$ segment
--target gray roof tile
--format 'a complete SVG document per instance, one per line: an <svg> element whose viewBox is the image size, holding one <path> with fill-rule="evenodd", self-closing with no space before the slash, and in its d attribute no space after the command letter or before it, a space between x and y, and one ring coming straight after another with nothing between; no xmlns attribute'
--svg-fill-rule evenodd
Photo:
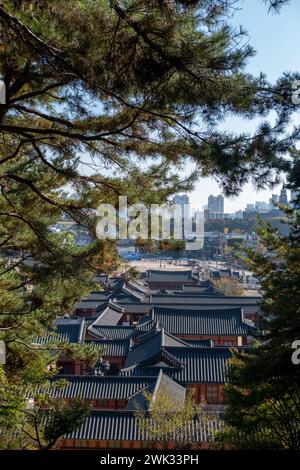
<svg viewBox="0 0 300 470"><path fill-rule="evenodd" d="M53 388L51 393L54 397L70 399L78 397L89 400L96 399L109 399L128 400L132 395L148 386L150 384L156 384L157 378L152 376L148 377L137 377L115 376L77 376L71 375L65 376L61 375L52 380L53 384L58 380L65 379L68 383L65 387L57 389Z"/></svg>
<svg viewBox="0 0 300 470"><path fill-rule="evenodd" d="M105 339L99 340L85 340L85 344L90 344L104 350L103 357L109 356L112 357L126 357L128 353L130 344L130 339L111 339L109 340Z"/></svg>
<svg viewBox="0 0 300 470"><path fill-rule="evenodd" d="M140 390L133 395L128 402L126 409L131 410L151 410L151 404L147 397L146 393L151 396L151 400L154 400L158 398L160 393L167 393L176 408L182 408L185 400L186 393L186 389L160 370L160 371L155 381L150 383L144 389Z"/></svg>
<svg viewBox="0 0 300 470"><path fill-rule="evenodd" d="M121 306L111 301L110 301L104 306L97 310L97 318L93 322L93 323L89 325L88 329L91 329L96 326L108 326L117 325L124 313L124 308Z"/></svg>
<svg viewBox="0 0 300 470"><path fill-rule="evenodd" d="M164 328L159 328L158 330L154 330L149 333L143 338L138 339L138 343L133 345L130 349L125 363L125 368L130 367L137 364L145 363L160 357L169 360L173 361L172 357L166 351L164 355L164 349L168 346L187 347L186 343L172 336L165 332Z"/></svg>
<svg viewBox="0 0 300 470"><path fill-rule="evenodd" d="M205 348L192 348L166 348L169 353L184 365L184 367L173 368L169 367L162 367L163 371L172 378L181 384L185 385L189 384L212 383L225 383L227 380L227 375L228 362L232 355L230 348L221 347ZM120 370L120 375L129 375L133 376L146 375L158 375L158 367L144 367L143 364Z"/></svg>
<svg viewBox="0 0 300 470"><path fill-rule="evenodd" d="M45 336L36 338L34 342L40 344L45 344L51 342L60 342L77 343L81 342L83 338L84 324L84 319L73 319L67 318L65 319L57 319L54 324L53 328L49 329Z"/></svg>
<svg viewBox="0 0 300 470"><path fill-rule="evenodd" d="M63 437L68 439L83 440L128 441L150 441L149 436L144 426L139 425L139 418L131 411L101 411L97 412L92 412L81 426L71 433ZM202 423L195 420L191 422L187 428L188 435L183 438L197 442L205 442L213 440L215 431L221 427L221 421L217 418L210 420L206 420Z"/></svg>
<svg viewBox="0 0 300 470"><path fill-rule="evenodd" d="M99 338L108 339L127 339L132 338L134 334L135 328L130 326L121 326L118 325L114 326L96 326L92 329L94 334L96 332L99 336Z"/></svg>
<svg viewBox="0 0 300 470"><path fill-rule="evenodd" d="M193 280L196 282L200 283L197 273L196 273L191 270L176 270L172 271L160 270L148 270L145 277L145 281L158 282L187 282Z"/></svg>
<svg viewBox="0 0 300 470"><path fill-rule="evenodd" d="M242 335L246 336L255 332L257 328L244 321L243 313L241 308L231 309L206 310L170 308L154 306L149 318L160 324L169 332L176 335L218 335L227 335L231 336Z"/></svg>

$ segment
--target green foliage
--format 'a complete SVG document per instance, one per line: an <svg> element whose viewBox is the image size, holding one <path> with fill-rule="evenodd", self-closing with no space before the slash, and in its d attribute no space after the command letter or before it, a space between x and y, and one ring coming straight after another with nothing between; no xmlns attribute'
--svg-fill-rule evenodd
<svg viewBox="0 0 300 470"><path fill-rule="evenodd" d="M55 372L42 372L41 368L37 367L36 372L28 378L29 382L26 386L24 382L8 380L3 370L0 368L0 399L1 411L0 415L1 437L0 449L33 449L46 450L52 448L61 437L81 425L88 415L90 406L88 401L83 401L78 397L69 402L55 396L59 390L67 386L68 382L64 380L49 381Z"/></svg>
<svg viewBox="0 0 300 470"><path fill-rule="evenodd" d="M1 110L1 129L6 135L5 146L10 149L8 163L12 165L30 152L36 163L47 171L49 176L71 180L79 190L90 185L106 192L118 190L119 180L112 176L104 176L103 170L108 167L114 171L110 175L127 176L135 182L150 181L147 173L144 179L141 165L152 160L156 173L174 163L185 169L187 157L195 162L198 173L215 175L222 183L228 193L239 193L243 183L252 178L259 187L278 178L272 170L275 165L283 169L288 166L283 156L291 141L282 138L293 108L291 104L292 82L296 77L288 73L271 86L263 75L257 78L245 73L245 66L254 53L246 40L244 29L235 30L229 25L227 17L234 12L237 2L225 0L185 2L135 1L126 3L99 1L84 2L77 0L67 4L63 0L45 1L3 1L0 12L3 35L0 69L6 83L8 102ZM253 137L219 132L217 124L232 113L242 117L266 116L271 107L277 114L278 120L274 129L265 121ZM79 178L78 162L86 166L85 178ZM10 182L15 180L16 173L11 170L6 177ZM86 197L86 206L93 198L90 192ZM18 184L25 185L29 183L19 179ZM60 205L68 206L65 201L60 200ZM79 203L73 203L73 211ZM16 141L10 142L17 135Z"/></svg>
<svg viewBox="0 0 300 470"><path fill-rule="evenodd" d="M17 387L12 384L10 388L3 368L0 368L0 405L1 409L0 420L0 426L2 429L7 426L8 427L12 426L16 418L16 414L21 410L24 405L24 398L19 395Z"/></svg>
<svg viewBox="0 0 300 470"><path fill-rule="evenodd" d="M145 392L144 395L146 403L148 403L149 411L145 412L139 409L136 413L138 419L140 431L144 435L145 431L149 437L149 441L156 444L157 448L166 449L170 448L181 449L189 449L193 442L195 446L197 432L203 427L209 418L204 411L204 403L197 406L195 404L193 391L188 391L184 403L177 401L170 393L167 387L162 387L155 395Z"/></svg>
<svg viewBox="0 0 300 470"><path fill-rule="evenodd" d="M254 77L245 72L247 61L254 55L243 30L232 30L227 20L235 2L220 0L162 2L145 0L124 2L99 0L16 0L2 0L0 7L0 74L6 86L6 103L0 107L0 339L5 341L7 349L5 371L8 403L14 395L21 398L24 388L38 384L54 359L49 345L37 347L32 344L35 338L44 334L55 318L71 312L76 301L93 289L95 272L114 272L119 266L116 245L113 240L100 241L95 236L96 219L93 211L102 201L117 206L119 195L127 195L129 202L164 203L173 193L190 190L197 176L212 174L221 179L226 193L237 194L250 178L259 187L278 180L278 170L289 169L289 162L284 157L292 142L285 133L294 108L291 104L292 82L298 75L288 73L271 85L264 76ZM277 115L276 126L262 123L253 136L235 135L218 131L218 124L231 114L243 117L266 117L270 109ZM94 241L88 247L78 248L68 234L55 234L48 229L59 220L63 212L67 213L81 229L87 231ZM12 404L16 409L15 422L8 445L19 446L13 440L23 428L20 412L22 401ZM185 175L187 161L194 163L195 171L190 175Z"/></svg>
<svg viewBox="0 0 300 470"><path fill-rule="evenodd" d="M61 437L68 433L73 431L83 423L87 417L89 412L89 406L88 402L79 399L74 399L69 403L56 398L54 399L49 398L46 400L41 400L39 404L34 406L31 411L30 409L25 411L26 421L22 430L34 447L40 450L48 450L52 448Z"/></svg>
<svg viewBox="0 0 300 470"><path fill-rule="evenodd" d="M246 353L236 352L232 361L229 372L230 383L226 391L230 403L225 418L226 427L220 438L221 441L236 448L274 448L299 450L300 446L300 368L292 362L292 343L300 338L300 296L299 292L300 278L300 215L299 208L282 208L286 214L286 222L290 228L289 236L284 237L279 235L275 228L269 225L262 224L259 231L262 241L268 250L266 254L248 252L248 264L260 281L262 296L261 306L262 312L261 325L263 333L258 337L253 350Z"/></svg>

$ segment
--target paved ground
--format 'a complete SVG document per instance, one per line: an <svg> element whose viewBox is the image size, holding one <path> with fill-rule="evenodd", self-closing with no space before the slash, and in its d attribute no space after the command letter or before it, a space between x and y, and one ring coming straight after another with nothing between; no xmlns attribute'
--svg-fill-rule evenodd
<svg viewBox="0 0 300 470"><path fill-rule="evenodd" d="M189 266L187 262L171 261L147 260L136 260L132 261L129 261L128 264L136 269L140 272L144 272L148 270L148 269L159 270L183 270L192 269L192 267L190 264Z"/></svg>

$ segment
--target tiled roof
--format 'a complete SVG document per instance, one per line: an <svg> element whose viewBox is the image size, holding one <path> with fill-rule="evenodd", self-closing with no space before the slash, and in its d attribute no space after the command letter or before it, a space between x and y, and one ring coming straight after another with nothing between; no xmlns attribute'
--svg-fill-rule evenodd
<svg viewBox="0 0 300 470"><path fill-rule="evenodd" d="M142 300L132 295L127 294L123 292L112 295L112 299L113 301L118 303L121 305L126 304L130 304L137 307L138 309L142 304ZM145 300L146 303L149 303L147 302L149 301Z"/></svg>
<svg viewBox="0 0 300 470"><path fill-rule="evenodd" d="M186 364L184 368L174 371L174 375L170 374L174 379L181 383L223 383L227 381L226 373L227 373L228 362L232 355L230 348L192 348L181 350L181 348L168 348L168 351L184 364Z"/></svg>
<svg viewBox="0 0 300 470"><path fill-rule="evenodd" d="M127 339L132 338L134 334L135 328L130 326L120 326L116 325L118 326L96 326L92 329L94 334L96 332L99 336L99 338L108 339Z"/></svg>
<svg viewBox="0 0 300 470"><path fill-rule="evenodd" d="M133 289L133 288L128 285L124 284L121 289L121 293L128 295L129 297L133 297L135 300L140 302L144 300L145 296L145 294Z"/></svg>
<svg viewBox="0 0 300 470"><path fill-rule="evenodd" d="M100 349L104 349L103 356L120 357L126 357L128 353L130 344L130 339L105 339L101 340L85 340L84 344L89 344L94 345Z"/></svg>
<svg viewBox="0 0 300 470"><path fill-rule="evenodd" d="M245 314L252 313L259 311L259 307L258 303L261 298L251 297L206 296L185 294L168 296L169 295L156 295L156 294L147 298L147 302L140 302L126 296L112 296L113 302L118 304L124 308L126 312L138 313L144 315L148 314L154 305L167 307L171 305L175 308L177 307L188 306L189 309L213 309L220 308L225 309L242 307L245 313ZM104 306L104 302L96 305L87 303L87 304L81 308L94 308Z"/></svg>
<svg viewBox="0 0 300 470"><path fill-rule="evenodd" d="M105 274L103 274L99 276L96 276L95 281L99 283L109 289L114 288L121 282L120 277L110 277L112 276Z"/></svg>
<svg viewBox="0 0 300 470"><path fill-rule="evenodd" d="M149 288L145 283L140 280L131 280L127 282L128 287L133 289L144 294L148 294L150 293L150 289Z"/></svg>
<svg viewBox="0 0 300 470"><path fill-rule="evenodd" d="M156 324L153 322L154 325L151 330L144 333L140 333L136 336L135 341L138 344L144 344L155 337L157 340L157 344L161 347L169 346L180 347L186 347L188 346L187 342L181 339L174 336L168 332L162 327L157 323Z"/></svg>
<svg viewBox="0 0 300 470"><path fill-rule="evenodd" d="M101 309L97 309L97 315L98 315L96 319L88 328L90 329L96 326L103 326L107 325L108 326L117 325L124 313L124 308L121 306L111 301L109 301L105 306L100 308Z"/></svg>
<svg viewBox="0 0 300 470"><path fill-rule="evenodd" d="M186 393L186 388L181 385L172 379L161 371L158 377L154 392L154 399L159 399L159 395L162 391L168 393L168 396L172 401L174 405L174 409L178 409L183 407L185 401Z"/></svg>
<svg viewBox="0 0 300 470"><path fill-rule="evenodd" d="M75 306L74 309L95 309L106 304L107 303L107 299L106 299L100 298L102 299L83 299L78 302Z"/></svg>
<svg viewBox="0 0 300 470"><path fill-rule="evenodd" d="M136 325L135 332L136 333L135 337L135 341L137 342L146 340L148 338L152 338L155 333L156 333L158 325L156 321L151 320L144 323L140 323Z"/></svg>
<svg viewBox="0 0 300 470"><path fill-rule="evenodd" d="M163 289L151 290L151 294L154 295L161 295L159 294L166 295L174 295L179 296L183 294L186 295L194 295L209 296L211 295L224 296L224 293L212 286L207 287L203 286L203 287L196 285L184 285L183 284L182 289Z"/></svg>
<svg viewBox="0 0 300 470"><path fill-rule="evenodd" d="M178 369L184 367L184 365L173 355L169 352L167 348L161 348L160 350L146 358L138 365L145 367L149 366L152 367L161 367L161 364L163 364L162 368L163 367L169 368L169 367Z"/></svg>
<svg viewBox="0 0 300 470"><path fill-rule="evenodd" d="M131 410L151 410L151 401L159 398L160 393L167 393L168 397L173 401L175 409L182 409L185 401L186 389L160 370L160 371L155 382L152 382L147 386L143 389L135 393L129 400L126 409ZM145 393L151 396L150 402L145 394Z"/></svg>
<svg viewBox="0 0 300 470"><path fill-rule="evenodd" d="M214 296L198 295L187 293L188 294L182 293L184 294L170 296L161 294L160 295L152 294L150 301L151 303L156 305L169 304L199 305L213 305L214 307L219 306L223 307L227 305L232 306L242 307L247 305L256 306L261 299L258 297L254 297L220 296Z"/></svg>
<svg viewBox="0 0 300 470"><path fill-rule="evenodd" d="M178 382L184 385L190 384L211 383L225 383L227 380L227 372L228 362L231 357L231 351L229 347L197 348L192 347L188 348L171 348L166 350L181 363L185 366L179 368L166 367L161 367L165 373ZM129 375L133 376L146 375L158 375L158 367L144 367L140 365L120 370L120 375Z"/></svg>
<svg viewBox="0 0 300 470"><path fill-rule="evenodd" d="M131 280L127 282L122 282L118 285L116 287L111 293L111 298L123 299L127 299L132 302L141 302L146 300L146 298L150 293L149 287L140 281Z"/></svg>
<svg viewBox="0 0 300 470"><path fill-rule="evenodd" d="M90 414L82 425L74 431L64 436L67 439L83 440L126 441L150 441L149 436L145 428L132 411L98 411ZM202 424L195 420L191 422L187 428L188 435L183 438L189 440L197 442L205 442L213 440L215 431L221 427L221 421L218 418L210 420L205 420Z"/></svg>
<svg viewBox="0 0 300 470"><path fill-rule="evenodd" d="M138 343L132 346L129 351L125 364L125 368L141 363L145 364L149 362L160 358L165 359L169 361L174 362L174 360L164 348L168 346L186 347L186 344L182 341L165 332L164 328L160 328L159 330L154 330L150 336L149 332L144 340L140 339ZM178 362L175 360L176 364Z"/></svg>
<svg viewBox="0 0 300 470"><path fill-rule="evenodd" d="M154 381L147 386L137 392L131 396L127 403L126 410L135 411L142 411L140 410L148 411L150 407L150 403L145 394L148 394L152 396L155 389L155 385L158 379L158 376L154 376L153 375Z"/></svg>
<svg viewBox="0 0 300 470"><path fill-rule="evenodd" d="M144 389L151 384L155 385L157 381L157 377L137 377L115 376L77 376L71 375L65 376L61 375L51 380L55 383L56 380L66 379L68 383L65 387L51 390L51 395L55 397L72 399L78 397L85 399L112 399L127 400L134 394L140 390Z"/></svg>
<svg viewBox="0 0 300 470"><path fill-rule="evenodd" d="M207 310L190 310L186 308L168 308L155 306L149 316L149 320L151 319L163 326L169 333L177 335L227 335L231 336L240 335L248 335L255 332L256 328L247 324L244 320L242 309L229 309Z"/></svg>
<svg viewBox="0 0 300 470"><path fill-rule="evenodd" d="M145 333L150 331L156 326L157 322L155 322L152 318L145 316L141 319L141 321L135 327L135 331L140 335L145 334Z"/></svg>
<svg viewBox="0 0 300 470"><path fill-rule="evenodd" d="M183 294L179 295L158 295L154 294L147 298L147 302L137 302L129 300L129 298L121 297L117 297L115 301L123 307L128 312L144 314L145 315L150 312L152 306L164 306L169 307L170 305L181 308L184 306L190 309L206 310L220 308L224 309L233 308L243 308L245 313L252 313L260 310L258 303L260 299L253 297L238 297L216 296L207 296Z"/></svg>
<svg viewBox="0 0 300 470"><path fill-rule="evenodd" d="M193 279L198 282L199 280L195 273L191 270L176 270L172 271L160 270L148 270L144 281L159 282L180 282L189 281Z"/></svg>
<svg viewBox="0 0 300 470"><path fill-rule="evenodd" d="M220 296L222 297L226 295L220 290L214 287L203 287L198 290L200 291L197 290L197 286L187 286L186 288L185 286L183 292L186 293L193 293L197 294L198 293L202 295L206 295L209 296L211 295Z"/></svg>
<svg viewBox="0 0 300 470"><path fill-rule="evenodd" d="M210 274L211 277L215 279L226 278L230 277L234 277L239 278L240 276L239 272L237 271L231 271L231 269L221 269L219 270L211 271Z"/></svg>
<svg viewBox="0 0 300 470"><path fill-rule="evenodd" d="M58 319L56 320L52 329L49 329L45 336L36 338L34 342L38 344L45 344L51 342L60 342L77 343L81 342L83 338L84 324L84 319L74 319L66 318L64 319Z"/></svg>

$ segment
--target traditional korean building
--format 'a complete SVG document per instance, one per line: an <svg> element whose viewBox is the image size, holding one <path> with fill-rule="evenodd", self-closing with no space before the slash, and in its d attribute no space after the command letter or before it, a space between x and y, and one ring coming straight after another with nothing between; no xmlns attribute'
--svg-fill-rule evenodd
<svg viewBox="0 0 300 470"><path fill-rule="evenodd" d="M220 269L218 270L210 271L210 277L217 280L227 278L239 279L240 277L240 275L238 271L234 271L230 269Z"/></svg>
<svg viewBox="0 0 300 470"><path fill-rule="evenodd" d="M172 271L160 270L148 270L144 276L144 280L148 285L152 289L182 289L183 286L195 286L200 284L199 273L194 272L191 270L176 270Z"/></svg>
<svg viewBox="0 0 300 470"><path fill-rule="evenodd" d="M134 412L125 410L118 410L116 411L98 411L91 413L80 427L71 433L64 436L58 443L59 449L154 449L160 446L151 440L146 429ZM221 423L218 417L202 422L195 420L191 422L187 429L187 435L181 438L190 443L190 448L198 449L200 448L207 449L214 440L215 432L220 429ZM168 448L172 449L172 442L171 440Z"/></svg>
<svg viewBox="0 0 300 470"><path fill-rule="evenodd" d="M64 375L51 380L54 384L58 379L65 379L67 383L66 387L54 388L49 391L53 397L71 401L78 397L89 402L93 410L112 409L125 409L131 399L135 397L137 393L145 390L150 386L154 387L158 380L158 376L142 377L110 376L94 376L88 375L84 376ZM133 407L129 406L130 410Z"/></svg>
<svg viewBox="0 0 300 470"><path fill-rule="evenodd" d="M59 318L44 337L36 339L36 343L60 342L91 345L99 349L99 360L92 368L84 362L62 353L57 364L61 371L55 378L66 378L67 386L55 391L55 396L71 401L77 396L91 403L92 412L83 425L59 441L60 449L101 448L150 448L155 445L150 440L146 430L142 428L136 413L136 409L143 410L148 417L150 403L145 399L145 392L157 397L158 391L166 388L174 403L183 404L187 390L192 389L196 403L206 402L206 407L215 416L211 421L200 423L195 420L189 426L190 434L187 438L195 448L201 446L207 448L214 437L214 431L221 425L217 414L223 412L226 406L224 387L228 380L227 374L229 361L232 356L232 347L248 349L257 330L250 318L256 319L259 311L258 298L226 296L215 288L210 281L200 281L191 270L171 272L151 271L143 280L126 282L115 279L110 289L105 291L95 291L76 305L75 311L77 318Z"/></svg>
<svg viewBox="0 0 300 470"><path fill-rule="evenodd" d="M84 319L61 318L56 320L54 325L48 331L44 336L35 339L34 344L47 344L51 342L54 344L53 348L55 351L55 343L68 343L72 344L79 343L77 344L83 343L85 332L85 323ZM81 362L73 359L72 357L65 353L61 353L58 361L56 365L63 374L81 374L82 368Z"/></svg>
<svg viewBox="0 0 300 470"><path fill-rule="evenodd" d="M100 448L104 449L118 448L122 449L129 448L135 449L140 448L154 448L158 445L151 441L146 423L150 419L149 412L153 403L159 396L160 391L166 392L174 404L174 409L179 409L183 407L186 393L186 389L160 370L155 378L147 377L121 377L92 379L96 383L93 389L79 377L81 387L75 387L79 384L71 377L72 383L60 393L61 397L70 399L77 391L81 396L89 398L97 396L103 396L116 399L123 398L123 403L127 400L126 410L109 410L93 411L79 428L64 437L59 442L60 449L92 449ZM215 431L220 428L220 422L217 417L201 422L201 417L195 417L186 428L186 435L179 437L174 435L174 439L181 439L192 443L191 447L202 447L207 448L214 437ZM152 398L150 402L144 392L149 392ZM134 389L138 389L130 398L126 398ZM172 437L168 436L170 440L169 447L172 448ZM135 413L139 409L139 416Z"/></svg>
<svg viewBox="0 0 300 470"><path fill-rule="evenodd" d="M155 306L149 315L145 316L139 325L145 327L148 323L153 324L157 323L164 327L166 331L177 337L194 340L211 339L215 345L232 345L241 346L247 344L251 341L251 337L256 334L257 329L250 320L245 320L242 308L229 309L199 310L195 307L194 309L184 308L169 308Z"/></svg>
<svg viewBox="0 0 300 470"><path fill-rule="evenodd" d="M184 292L180 294L176 293L172 295L160 294L152 294L150 301L152 306L163 306L167 307L174 306L187 307L190 309L196 309L200 310L209 309L223 309L242 308L246 319L256 322L259 318L260 306L259 307L260 297L240 296L229 296L209 295L193 294ZM123 306L126 311L127 307L124 302Z"/></svg>
<svg viewBox="0 0 300 470"><path fill-rule="evenodd" d="M196 402L200 403L204 401L211 405L225 405L224 389L224 385L227 381L227 372L228 362L232 355L230 348L226 347L208 347L203 344L194 346L193 343L188 343L168 333L162 328L158 327L139 338L137 343L132 343L124 366L120 373L121 375L134 376L157 375L161 369L167 375L183 386L193 389Z"/></svg>
<svg viewBox="0 0 300 470"><path fill-rule="evenodd" d="M194 285L190 285L182 284L180 288L169 288L151 289L144 283L139 280L137 281L121 282L113 289L109 292L97 291L92 292L88 297L81 300L75 307L74 315L79 317L92 318L98 317L107 307L110 303L124 309L123 315L119 320L119 324L130 324L140 321L143 316L148 314L153 306L165 305L166 306L176 305L190 306L190 308L218 308L218 306L225 308L243 308L244 312L246 318L254 321L258 321L259 313L259 297L248 297L226 296L212 285L211 281L199 281Z"/></svg>
<svg viewBox="0 0 300 470"><path fill-rule="evenodd" d="M84 340L85 323L83 319L63 318L58 318L52 328L49 329L45 336L39 337L34 340L34 344L46 344L50 342L50 341L55 342L80 343Z"/></svg>
<svg viewBox="0 0 300 470"><path fill-rule="evenodd" d="M150 410L152 401L155 400L160 392L167 393L176 408L181 408L184 406L186 391L185 387L176 382L160 369L157 374L146 377L116 376L79 376L69 375L57 376L49 380L52 386L46 389L51 397L71 401L77 398L88 401L93 410L112 409L125 409L133 411L142 410ZM67 385L61 386L61 379L63 379ZM41 387L39 390L43 394L46 390ZM59 379L59 387L54 386ZM148 400L147 396L151 396L151 401Z"/></svg>

